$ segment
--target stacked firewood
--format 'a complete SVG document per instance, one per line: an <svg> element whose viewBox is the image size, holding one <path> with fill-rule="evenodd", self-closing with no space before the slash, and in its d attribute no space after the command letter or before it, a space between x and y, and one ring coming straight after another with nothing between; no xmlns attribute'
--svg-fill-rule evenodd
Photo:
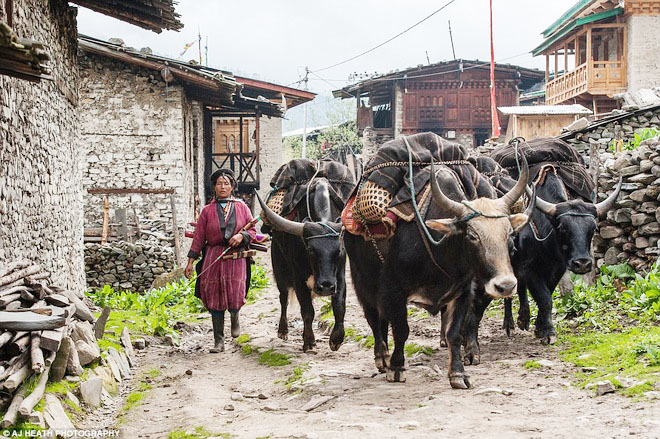
<svg viewBox="0 0 660 439"><path fill-rule="evenodd" d="M44 47L40 42L18 38L11 28L4 22L0 21L0 69L3 73L29 80L50 79L48 66L45 63L50 59Z"/></svg>
<svg viewBox="0 0 660 439"><path fill-rule="evenodd" d="M28 418L44 395L47 381L59 381L66 375L80 376L83 372L82 367L100 358L100 353L93 325L94 318L87 305L75 294L49 282L50 274L38 265L25 261L19 261L0 267L0 382L4 391L4 404L10 403L1 422L0 427L5 428L15 424L19 416ZM27 395L26 385L34 374L37 378L36 387Z"/></svg>

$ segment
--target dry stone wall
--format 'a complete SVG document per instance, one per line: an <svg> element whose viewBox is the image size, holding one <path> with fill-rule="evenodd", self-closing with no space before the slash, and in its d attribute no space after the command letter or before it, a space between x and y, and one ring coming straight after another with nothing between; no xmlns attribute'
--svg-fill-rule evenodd
<svg viewBox="0 0 660 439"><path fill-rule="evenodd" d="M87 277L87 287L91 290L101 289L105 285L109 285L117 291L122 290L127 290L139 292L147 291L157 277L174 269L174 253L171 248L154 245L142 244L133 244L125 242L119 242L111 245L85 244L85 269Z"/></svg>
<svg viewBox="0 0 660 439"><path fill-rule="evenodd" d="M619 177L623 178L622 191L613 209L608 212L607 219L600 222L598 235L594 237L595 255L600 264L613 264L627 262L637 270L648 269L660 254L660 141L656 138L642 143L636 150L619 153L615 156L611 153L604 153L601 158L605 162L599 180L599 198L603 200L607 193L611 193Z"/></svg>
<svg viewBox="0 0 660 439"><path fill-rule="evenodd" d="M35 83L0 75L0 264L24 257L38 263L56 276L59 284L79 294L84 288L82 217L81 166L79 146L77 142L77 95L78 73L76 47L76 10L63 0L23 0L14 3L13 26L19 37L43 42L50 57L49 65L53 79Z"/></svg>
<svg viewBox="0 0 660 439"><path fill-rule="evenodd" d="M606 153L610 151L610 147L615 139L621 139L625 143L631 143L634 139L635 133L642 131L647 128L660 129L660 108L647 111L635 115L611 122L584 132L577 133L566 141L573 146L584 156L588 164L588 157L590 150L592 144L596 144L598 149L602 153Z"/></svg>

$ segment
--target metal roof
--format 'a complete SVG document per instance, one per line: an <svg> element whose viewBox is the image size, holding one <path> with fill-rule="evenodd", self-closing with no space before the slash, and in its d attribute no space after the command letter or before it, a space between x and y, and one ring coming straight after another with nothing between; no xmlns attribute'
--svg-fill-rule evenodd
<svg viewBox="0 0 660 439"><path fill-rule="evenodd" d="M560 31L554 34L548 38L542 43L534 49L532 51L533 56L537 56L542 52L567 35L576 28L582 25L602 20L619 15L623 14L623 8L615 8L603 12L576 19L566 26Z"/></svg>
<svg viewBox="0 0 660 439"><path fill-rule="evenodd" d="M443 61L427 65L422 65L375 76L346 86L338 90L333 91L334 98L347 98L354 97L353 94L362 88L372 86L381 83L406 79L412 79L441 76L450 73L460 72L473 69L489 69L491 63L486 61L459 59L447 61ZM511 64L495 63L495 71L514 71L519 73L520 78L537 81L543 80L545 73L539 69L523 67ZM433 71L443 67L450 68L456 66L452 71Z"/></svg>
<svg viewBox="0 0 660 439"><path fill-rule="evenodd" d="M587 115L592 114L592 111L581 105L577 104L573 104L571 105L547 105L525 106L520 106L498 107L498 109L502 114L509 115Z"/></svg>

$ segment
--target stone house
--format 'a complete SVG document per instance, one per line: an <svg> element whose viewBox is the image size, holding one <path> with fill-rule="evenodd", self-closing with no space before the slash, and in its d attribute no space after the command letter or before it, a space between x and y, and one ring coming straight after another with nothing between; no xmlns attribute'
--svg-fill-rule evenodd
<svg viewBox="0 0 660 439"><path fill-rule="evenodd" d="M208 180L212 172L219 168L231 168L237 176L239 193L250 204L254 188L266 195L269 179L286 159L281 141L281 119L286 109L315 98L313 93L243 77L237 77L227 72L153 55L148 49L137 50L124 46L120 39L107 42L80 35L80 141L85 161L82 172L85 228L98 230L103 220L104 197L110 202L109 217L116 221L117 212L131 224L139 223L172 237L174 214L176 218L178 257L182 257L190 244L183 239L186 223L193 221L212 195Z"/></svg>
<svg viewBox="0 0 660 439"><path fill-rule="evenodd" d="M543 32L544 41L531 52L535 55L544 55L546 59L546 81L545 100L549 105L578 103L593 110L595 114L604 113L618 107L614 94L660 85L660 67L658 53L660 46L660 0L580 0Z"/></svg>
<svg viewBox="0 0 660 439"><path fill-rule="evenodd" d="M42 72L32 77L35 82L28 81L17 72L22 70L19 64L12 64L6 39L1 39L0 66L14 65L13 69L3 68L0 74L0 265L19 258L28 258L56 275L59 283L79 295L84 288L82 192L81 157L78 140L78 118L79 110L78 87L79 75L77 55L76 9L65 0L5 0L0 3L0 20L21 38L36 41L49 58L47 62L48 72ZM111 3L82 0L72 2L137 25L159 32L163 29L179 29L182 25L177 18L170 0L156 2L120 0Z"/></svg>
<svg viewBox="0 0 660 439"><path fill-rule="evenodd" d="M468 147L483 145L490 136L491 126L490 93L490 64L486 62L465 60L452 60L393 72L361 81L332 92L336 98L357 98L357 123L358 133L363 139L367 152L388 140L403 135L429 131ZM498 105L511 106L519 104L519 90L528 89L544 79L542 71L506 64L496 64L495 75ZM507 125L507 117L500 121L504 131Z"/></svg>

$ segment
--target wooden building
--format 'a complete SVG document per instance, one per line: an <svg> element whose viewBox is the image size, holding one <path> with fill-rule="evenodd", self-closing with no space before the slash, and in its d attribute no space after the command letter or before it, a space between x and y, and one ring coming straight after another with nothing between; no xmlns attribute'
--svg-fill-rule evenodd
<svg viewBox="0 0 660 439"><path fill-rule="evenodd" d="M490 66L487 62L463 60L453 60L394 72L365 80L334 91L334 96L340 98L357 98L357 123L359 135L363 135L365 128L369 127L368 134L380 142L402 135L430 131L468 146L482 145L491 135L490 84ZM498 105L508 106L517 105L519 90L526 89L543 80L543 71L504 64L496 64L495 75ZM507 118L501 120L502 128L506 128Z"/></svg>
<svg viewBox="0 0 660 439"><path fill-rule="evenodd" d="M618 106L613 94L660 85L660 71L658 63L658 51L660 47L660 0L581 0L543 31L544 42L533 50L533 55L544 55L546 59L546 103L551 105L577 103L592 109L596 114L607 112Z"/></svg>
<svg viewBox="0 0 660 439"><path fill-rule="evenodd" d="M571 105L528 105L505 107L498 107L499 112L508 119L505 142L515 137L522 137L529 140L539 137L546 137L557 136L561 134L561 130L575 121L579 118L588 116L592 114L590 110L578 104Z"/></svg>

